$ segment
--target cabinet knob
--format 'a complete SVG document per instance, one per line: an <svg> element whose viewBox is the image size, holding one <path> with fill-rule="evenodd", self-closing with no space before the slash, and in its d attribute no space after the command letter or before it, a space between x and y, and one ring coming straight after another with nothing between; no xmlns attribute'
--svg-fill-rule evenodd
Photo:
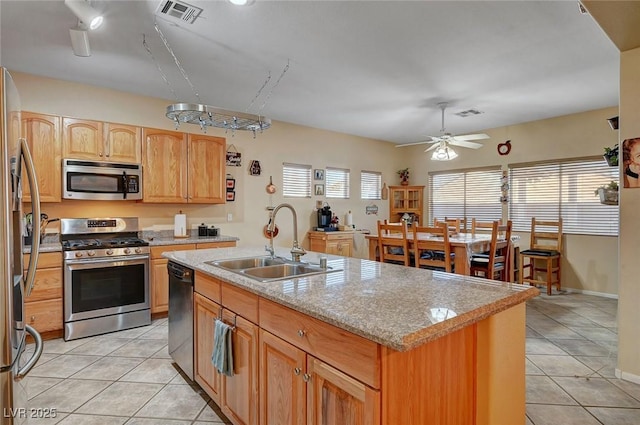
<svg viewBox="0 0 640 425"><path fill-rule="evenodd" d="M298 336L302 338L303 337L305 336L306 332L303 330L301 329L297 331Z"/></svg>
<svg viewBox="0 0 640 425"><path fill-rule="evenodd" d="M30 319L30 320L32 323L35 322L36 317L32 315Z"/></svg>
<svg viewBox="0 0 640 425"><path fill-rule="evenodd" d="M303 381L305 382L309 382L311 379L311 375L310 375L306 373L303 376Z"/></svg>
<svg viewBox="0 0 640 425"><path fill-rule="evenodd" d="M103 155L103 153L101 152L99 152L99 156L102 157Z"/></svg>
<svg viewBox="0 0 640 425"><path fill-rule="evenodd" d="M301 369L297 367L295 368L294 369L294 374L296 375L300 375L301 371Z"/></svg>

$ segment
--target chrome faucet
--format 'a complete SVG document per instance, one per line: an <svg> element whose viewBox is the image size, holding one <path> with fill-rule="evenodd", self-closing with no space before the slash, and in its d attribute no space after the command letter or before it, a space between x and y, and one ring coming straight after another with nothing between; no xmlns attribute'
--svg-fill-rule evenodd
<svg viewBox="0 0 640 425"><path fill-rule="evenodd" d="M294 235L293 246L291 250L292 260L299 263L301 255L307 254L303 248L299 246L297 228L297 214L293 206L286 203L277 205L273 210L267 229L270 240L270 245L265 248L273 258L274 252L273 239L275 227L275 220L277 212L284 207L291 210L293 218L293 231Z"/></svg>

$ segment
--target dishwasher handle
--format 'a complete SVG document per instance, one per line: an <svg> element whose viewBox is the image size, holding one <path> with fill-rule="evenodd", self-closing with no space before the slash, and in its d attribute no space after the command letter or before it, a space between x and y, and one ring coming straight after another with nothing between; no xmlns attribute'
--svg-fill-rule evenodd
<svg viewBox="0 0 640 425"><path fill-rule="evenodd" d="M192 270L171 262L167 262L167 267L169 275L181 281L192 283L193 282L192 275L193 277Z"/></svg>

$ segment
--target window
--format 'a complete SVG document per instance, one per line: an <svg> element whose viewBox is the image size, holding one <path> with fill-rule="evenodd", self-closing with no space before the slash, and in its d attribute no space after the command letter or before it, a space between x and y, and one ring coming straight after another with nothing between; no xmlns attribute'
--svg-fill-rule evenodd
<svg viewBox="0 0 640 425"><path fill-rule="evenodd" d="M287 163L283 163L283 196L287 197L302 198L311 198L311 166L307 165Z"/></svg>
<svg viewBox="0 0 640 425"><path fill-rule="evenodd" d="M373 171L364 171L364 169L361 173L361 199L368 199L377 200L381 199L382 173Z"/></svg>
<svg viewBox="0 0 640 425"><path fill-rule="evenodd" d="M501 181L502 173L499 167L495 168L453 171L430 173L429 200L429 216L432 223L434 218L442 219L447 218L466 218L468 223L474 218L483 221L501 220L502 216L502 205L500 201L501 193Z"/></svg>
<svg viewBox="0 0 640 425"><path fill-rule="evenodd" d="M617 167L609 167L601 157L530 164L510 165L510 218L513 222L513 229L519 231L530 231L531 218L555 220L562 216L563 222L563 233L616 236L618 232L619 213L618 206L602 205L594 192L599 186L619 180Z"/></svg>
<svg viewBox="0 0 640 425"><path fill-rule="evenodd" d="M349 199L349 183L350 179L349 176L350 170L346 169L334 168L327 167L325 173L325 196L328 198L336 198Z"/></svg>

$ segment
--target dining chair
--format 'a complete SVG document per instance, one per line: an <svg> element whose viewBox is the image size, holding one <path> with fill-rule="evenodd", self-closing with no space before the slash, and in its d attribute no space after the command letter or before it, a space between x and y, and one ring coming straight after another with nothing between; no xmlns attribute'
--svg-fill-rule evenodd
<svg viewBox="0 0 640 425"><path fill-rule="evenodd" d="M454 218L448 218L444 217L446 218L442 220L436 219L438 218L434 219L434 226L438 227L438 226L442 224L446 224L447 227L450 235L460 233L461 229L461 219L457 218L453 219Z"/></svg>
<svg viewBox="0 0 640 425"><path fill-rule="evenodd" d="M491 234L493 227L494 221L482 221L475 219L477 218L472 218L471 229L471 233L474 237L477 234Z"/></svg>
<svg viewBox="0 0 640 425"><path fill-rule="evenodd" d="M397 223L384 223L379 220L377 221L378 235L379 260L386 263L401 264L406 266L410 266L410 253L407 235L407 226L405 222Z"/></svg>
<svg viewBox="0 0 640 425"><path fill-rule="evenodd" d="M449 232L445 223L439 225L430 227L426 226L413 226L413 237L414 265L418 268L424 268L449 272L454 272L454 264L455 256L452 252L449 240Z"/></svg>
<svg viewBox="0 0 640 425"><path fill-rule="evenodd" d="M491 239L489 249L487 253L483 253L473 254L470 261L470 274L473 276L480 276L489 279L495 279L503 281L508 281L508 268L512 227L512 223L509 219L506 224L502 225L498 220L492 222L491 233Z"/></svg>
<svg viewBox="0 0 640 425"><path fill-rule="evenodd" d="M562 237L562 220L561 218L556 221L542 220L537 220L534 216L531 221L531 229L530 248L526 250L520 251L519 260L521 270L519 274L519 283L529 283L529 285L546 285L547 289L547 294L551 295L554 284L559 292L561 287Z"/></svg>

